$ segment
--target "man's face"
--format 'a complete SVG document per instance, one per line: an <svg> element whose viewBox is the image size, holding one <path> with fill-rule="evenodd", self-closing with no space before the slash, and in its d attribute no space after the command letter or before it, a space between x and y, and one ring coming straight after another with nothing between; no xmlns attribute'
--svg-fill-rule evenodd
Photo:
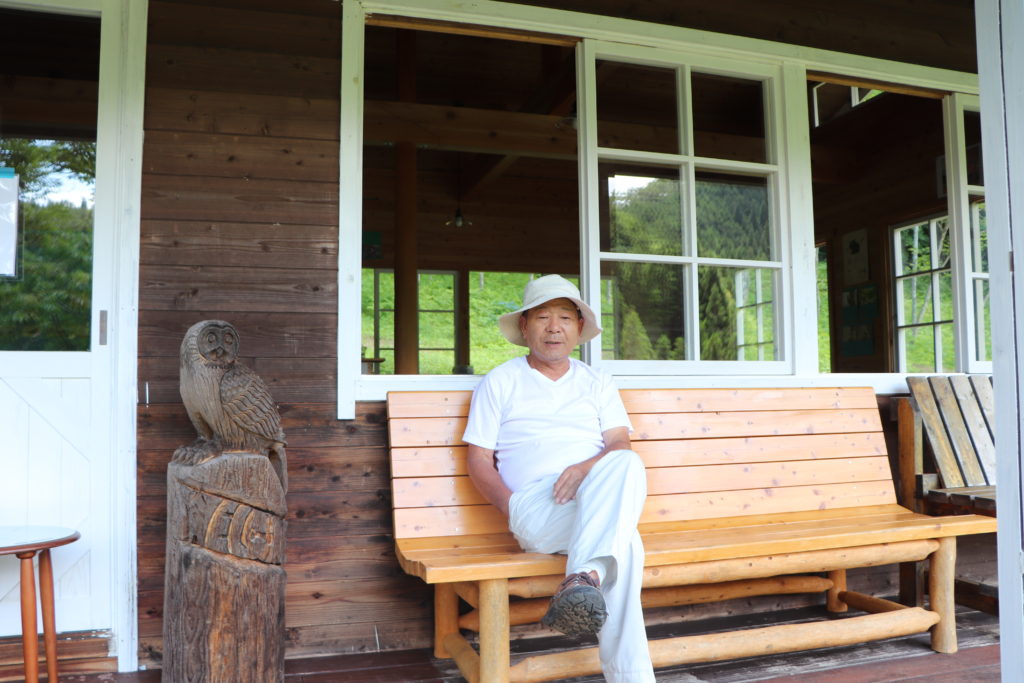
<svg viewBox="0 0 1024 683"><path fill-rule="evenodd" d="M520 319L520 327L532 355L543 361L552 362L567 359L578 344L584 321L580 315L576 306L570 299L560 298L545 303L528 311Z"/></svg>

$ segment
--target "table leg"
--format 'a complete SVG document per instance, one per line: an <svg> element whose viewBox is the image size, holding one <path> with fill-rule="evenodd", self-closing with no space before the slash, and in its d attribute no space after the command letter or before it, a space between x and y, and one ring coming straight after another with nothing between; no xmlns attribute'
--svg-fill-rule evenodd
<svg viewBox="0 0 1024 683"><path fill-rule="evenodd" d="M54 683L58 682L58 665L56 647L55 616L52 561L49 549L45 549L40 552L38 569L39 575L39 588L42 616L48 681Z"/></svg>
<svg viewBox="0 0 1024 683"><path fill-rule="evenodd" d="M23 652L26 683L38 683L38 637L36 617L36 598L34 570L32 560L36 553L35 550L16 554L20 561L20 588Z"/></svg>

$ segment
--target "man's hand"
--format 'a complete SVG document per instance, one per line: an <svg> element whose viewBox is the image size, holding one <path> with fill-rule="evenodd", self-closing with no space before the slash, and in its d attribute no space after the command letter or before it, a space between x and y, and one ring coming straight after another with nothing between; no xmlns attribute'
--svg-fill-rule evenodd
<svg viewBox="0 0 1024 683"><path fill-rule="evenodd" d="M477 446L473 444L468 444L467 465L470 478L481 494L508 518L509 512L509 502L512 492L504 483L494 464L494 451Z"/></svg>
<svg viewBox="0 0 1024 683"><path fill-rule="evenodd" d="M568 467L564 470L554 485L553 490L554 499L557 504L564 504L574 499L577 491L580 485L590 470L593 463L589 460Z"/></svg>

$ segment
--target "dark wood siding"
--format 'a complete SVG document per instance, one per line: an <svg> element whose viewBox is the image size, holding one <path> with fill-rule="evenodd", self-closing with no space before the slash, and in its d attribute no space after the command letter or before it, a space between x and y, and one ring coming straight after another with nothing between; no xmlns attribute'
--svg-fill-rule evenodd
<svg viewBox="0 0 1024 683"><path fill-rule="evenodd" d="M382 403L360 404L355 421L336 421L337 230L340 3L333 0L161 0L150 2L141 241L138 472L139 616L143 664L159 665L164 551L165 470L173 449L194 438L177 392L177 349L184 331L198 319L225 318L240 331L243 359L267 381L280 407L289 445L288 656L428 646L432 627L430 593L420 581L403 576L393 558ZM688 2L692 12L669 0L625 4L631 17L820 46L944 66L971 68L973 53L970 3L928 2L914 11L890 9L912 4L868 1L823 7L818 3ZM494 254L509 255L505 245L523 242L511 225L499 232L507 242L482 239L474 267L488 269ZM773 598L717 608L689 609L684 618L790 605ZM367 215L385 226L392 220L387 187L368 199ZM431 255L427 246L422 261L431 267L456 268L448 249ZM558 216L558 235L568 234L566 248L575 249L575 216ZM892 593L892 575L878 572L866 576L876 591ZM544 2L582 11L592 7L589 2ZM424 182L424 206L432 207L430 182ZM865 17L882 16L885 26L867 25ZM555 259L532 267L564 269ZM521 202L521 196L500 187L510 202ZM437 224L449 209L436 208Z"/></svg>

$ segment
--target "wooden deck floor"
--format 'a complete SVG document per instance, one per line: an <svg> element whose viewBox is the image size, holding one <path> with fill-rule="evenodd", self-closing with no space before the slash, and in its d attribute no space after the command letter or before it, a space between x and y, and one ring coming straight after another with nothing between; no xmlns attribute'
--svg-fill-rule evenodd
<svg viewBox="0 0 1024 683"><path fill-rule="evenodd" d="M921 683L986 683L999 681L998 618L974 610L960 609L958 616L959 653L949 655L936 654L929 648L927 635L911 636L850 647L830 648L803 653L775 655L728 662L691 665L658 670L658 683L793 683L890 683L898 681L917 681ZM457 683L463 681L450 661L433 659L427 650L347 655L287 661L285 683ZM160 683L159 670L126 674L67 675L59 678L64 683ZM736 627L737 618L662 626L650 629L653 638ZM821 615L804 610L747 619L744 623L754 626L770 623L798 622ZM559 640L533 641L533 647L558 647ZM574 683L599 683L602 677L573 678ZM520 646L512 656L528 652Z"/></svg>

